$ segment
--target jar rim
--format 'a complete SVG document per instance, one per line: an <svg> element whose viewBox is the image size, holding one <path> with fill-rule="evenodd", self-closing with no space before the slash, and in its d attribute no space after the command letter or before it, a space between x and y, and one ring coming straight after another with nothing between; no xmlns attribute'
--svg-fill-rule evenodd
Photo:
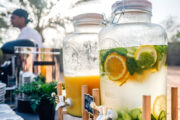
<svg viewBox="0 0 180 120"><path fill-rule="evenodd" d="M115 13L118 11L122 11L123 12L127 10L130 11L134 11L138 10L139 12L139 10L144 11L151 13L152 13L152 3L150 1L146 0L123 0L119 1L116 1L112 6L112 12Z"/></svg>
<svg viewBox="0 0 180 120"><path fill-rule="evenodd" d="M103 20L103 15L98 13L83 13L85 14L80 14L74 17L73 20L74 21L74 25L87 25L85 24L92 25L98 25L102 24Z"/></svg>

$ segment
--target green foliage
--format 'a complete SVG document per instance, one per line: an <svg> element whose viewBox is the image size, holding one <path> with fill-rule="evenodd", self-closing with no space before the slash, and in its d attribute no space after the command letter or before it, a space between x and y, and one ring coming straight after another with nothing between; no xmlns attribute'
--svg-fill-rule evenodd
<svg viewBox="0 0 180 120"><path fill-rule="evenodd" d="M52 19L47 17L52 11L52 8L55 6L58 1L61 1L59 0L8 0L12 3L17 4L17 1L19 5L20 3L20 8L26 9L30 14L31 12L30 17L31 20L32 18L34 22L35 20L36 25L35 23L35 28L41 35L43 39L44 42L43 31L47 28L51 28L55 29L58 27L54 25L53 26L51 22L45 22L43 21L49 19L48 21Z"/></svg>
<svg viewBox="0 0 180 120"><path fill-rule="evenodd" d="M152 113L151 116L151 120L156 120L156 119Z"/></svg>
<svg viewBox="0 0 180 120"><path fill-rule="evenodd" d="M142 112L140 109L132 109L129 113L132 119L138 119L138 115L143 113Z"/></svg>
<svg viewBox="0 0 180 120"><path fill-rule="evenodd" d="M52 96L51 98L51 93L53 92L57 93L57 91L56 87L57 83L55 82L45 83L45 81L44 77L38 76L37 76L33 82L25 84L25 85L20 87L20 88L15 91L16 94L23 93L27 95L31 99L30 103L31 101L31 106L34 111L36 111L36 109L40 103L43 98L44 100L44 98L48 100L49 100L49 102L55 105L55 100Z"/></svg>
<svg viewBox="0 0 180 120"><path fill-rule="evenodd" d="M165 45L156 45L154 46L157 52L162 53L167 53L167 46Z"/></svg>
<svg viewBox="0 0 180 120"><path fill-rule="evenodd" d="M1 17L0 15L0 28L8 28L9 27L7 21L5 21L3 17L5 16L3 16Z"/></svg>
<svg viewBox="0 0 180 120"><path fill-rule="evenodd" d="M127 52L127 57L132 57L133 58L136 51L138 47L129 47L128 49L127 47L128 54Z"/></svg>
<svg viewBox="0 0 180 120"><path fill-rule="evenodd" d="M60 28L65 30L65 21L72 22L72 19L68 18L70 17L63 18L59 15L58 15L51 17L46 17L51 14L53 10L53 7L56 6L57 3L61 1L59 0L8 0L9 3L15 5L20 7L18 8L26 9L30 14L30 19L32 19L35 26L34 27L41 35L43 39L43 41L45 40L43 34L44 30L46 30L50 28L55 30L59 31L59 27ZM9 27L9 21L10 15L12 11L12 8L7 7L7 9L5 8L7 10L5 13L0 13L0 31L2 27L3 29L4 27L7 31ZM93 1L91 0L79 0L74 3L73 7L75 7L79 4L83 3L84 2ZM5 5L3 5L0 1L0 7L4 7ZM10 9L10 13L9 11ZM1 30L0 32L1 34Z"/></svg>
<svg viewBox="0 0 180 120"><path fill-rule="evenodd" d="M118 120L132 120L130 115L129 115L127 111L121 111L119 112L118 113Z"/></svg>
<svg viewBox="0 0 180 120"><path fill-rule="evenodd" d="M3 56L3 53L1 49L0 50L0 61Z"/></svg>
<svg viewBox="0 0 180 120"><path fill-rule="evenodd" d="M40 75L38 76L35 78L34 77L35 81L40 81L45 82L45 77Z"/></svg>
<svg viewBox="0 0 180 120"><path fill-rule="evenodd" d="M162 46L156 45L158 46L154 46L154 47L156 50L158 54L158 56L157 60L160 61L162 60L164 54L167 54L168 50L166 45L160 45Z"/></svg>
<svg viewBox="0 0 180 120"><path fill-rule="evenodd" d="M153 67L152 66L155 62L154 57L148 52L145 52L141 53L138 60L137 61L137 65L142 68L145 69Z"/></svg>
<svg viewBox="0 0 180 120"><path fill-rule="evenodd" d="M154 57L151 53L147 52L145 52L141 53L138 59L139 60L135 60L134 55L138 47L121 48L115 48L107 50L101 50L99 55L100 61L100 68L102 72L101 76L102 75L103 76L105 71L104 68L104 63L108 55L109 55L114 52L120 55L125 57L126 59L126 63L128 71L131 74L129 75L133 75L135 73L141 74L143 71L144 70L151 68L156 68L157 64L157 62L161 61L163 58L163 56L167 55L167 45L154 45L155 50L156 48L157 56L157 60L155 61Z"/></svg>
<svg viewBox="0 0 180 120"><path fill-rule="evenodd" d="M134 58L127 58L126 65L127 63L127 68L130 74L133 75L136 71L138 73L142 73L142 69L137 65L137 63Z"/></svg>
<svg viewBox="0 0 180 120"><path fill-rule="evenodd" d="M158 118L158 120L166 120L166 116L167 116L165 111L163 110L162 110L159 115Z"/></svg>
<svg viewBox="0 0 180 120"><path fill-rule="evenodd" d="M180 33L179 31L176 35L177 38L180 38Z"/></svg>
<svg viewBox="0 0 180 120"><path fill-rule="evenodd" d="M135 108L131 110L122 110L118 112L118 120L142 120L142 110L139 108ZM162 110L162 116L163 116L162 118L159 114L158 120L167 120L165 119L166 117L166 112L165 111L163 112ZM152 113L151 115L151 120L156 120L154 116L153 115Z"/></svg>

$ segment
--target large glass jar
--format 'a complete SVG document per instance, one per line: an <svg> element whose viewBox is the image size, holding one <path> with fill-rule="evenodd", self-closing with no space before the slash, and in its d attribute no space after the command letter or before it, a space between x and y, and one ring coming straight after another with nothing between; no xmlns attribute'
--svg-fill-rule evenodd
<svg viewBox="0 0 180 120"><path fill-rule="evenodd" d="M81 116L81 85L88 85L90 95L93 88L99 88L99 70L98 49L98 34L101 28L102 18L103 17L99 14L95 13L88 13L86 14L82 14L75 17L74 16L74 20L75 32L74 33L66 37L63 42L63 60L64 74L66 93L66 97L72 99L72 106L67 108L68 113L75 116Z"/></svg>
<svg viewBox="0 0 180 120"><path fill-rule="evenodd" d="M149 1L145 0L125 0L116 2L112 7L112 24L103 29L99 34L99 44L100 48L99 52L100 56L100 77L101 99L101 103L106 106L115 110L118 114L118 119L129 120L137 120L142 119L142 95L150 95L151 99L152 119L155 118L161 120L166 118L166 81L167 67L166 63L167 51L167 36L165 30L159 25L151 23L151 17L152 5Z"/></svg>

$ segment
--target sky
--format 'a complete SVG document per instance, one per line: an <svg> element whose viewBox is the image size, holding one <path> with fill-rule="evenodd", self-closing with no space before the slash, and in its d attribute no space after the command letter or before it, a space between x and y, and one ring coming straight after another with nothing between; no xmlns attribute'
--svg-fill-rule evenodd
<svg viewBox="0 0 180 120"><path fill-rule="evenodd" d="M61 0L59 4L55 9L58 13L59 12L61 16L70 16L72 17L82 13L93 12L95 12L103 14L107 17L105 18L109 18L111 14L111 6L118 0L94 0L98 2L89 2L85 4L80 5L74 8L71 8L71 6L76 0ZM175 18L176 22L175 24L178 25L180 24L180 0L149 0L152 4L152 17L151 22L154 23L162 25L165 29L164 22L165 20L166 22L169 17ZM168 37L170 38L175 35L176 33L177 35L177 31L180 31L180 28L172 30L167 30ZM169 40L170 41L172 39L169 39Z"/></svg>
<svg viewBox="0 0 180 120"><path fill-rule="evenodd" d="M153 5L153 14L152 21L156 23L158 23L162 21L168 17L168 16L172 16L177 17L177 20L178 18L180 22L180 0L151 0L151 1Z"/></svg>
<svg viewBox="0 0 180 120"><path fill-rule="evenodd" d="M118 0L95 0L92 2L88 2L87 4L80 5L74 8L70 7L78 0L60 0L60 2L56 4L53 11L51 15L61 15L61 17L68 16L68 17L72 17L79 14L87 12L97 12L105 14L108 18L110 16L111 12L111 7L114 2ZM166 19L166 18L170 16L177 17L177 18L180 22L180 0L148 0L152 2L152 14L153 14L152 18L152 22L155 23L159 23ZM7 7L14 7L13 5L7 2L7 0L0 0L1 3L5 2L4 3L4 5ZM3 9L0 9L0 11L3 11ZM93 2L95 1L97 1L98 2Z"/></svg>
<svg viewBox="0 0 180 120"><path fill-rule="evenodd" d="M111 13L111 8L112 4L117 0L99 0L99 1L95 3L96 2L90 2L87 4L77 7L74 9L69 8L69 6L74 2L72 1L77 1L75 0L61 0L61 1L56 9L57 10L63 12L60 12L62 16L67 16L65 15L72 16L77 15L77 14L85 12L94 12L105 13L106 16L109 16ZM165 19L170 16L174 16L178 18L180 21L180 0L150 0L152 3L152 8L153 6L152 13L153 13L152 20L153 23L159 23L163 21Z"/></svg>

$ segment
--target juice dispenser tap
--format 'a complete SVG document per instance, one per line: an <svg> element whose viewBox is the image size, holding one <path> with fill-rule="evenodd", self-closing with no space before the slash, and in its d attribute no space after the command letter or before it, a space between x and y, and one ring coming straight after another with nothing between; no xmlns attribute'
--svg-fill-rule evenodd
<svg viewBox="0 0 180 120"><path fill-rule="evenodd" d="M117 118L117 113L111 109L107 109L107 107L105 106L97 106L93 101L90 105L91 109L92 107L93 109L98 111L99 113L99 117L98 115L97 120L116 120Z"/></svg>
<svg viewBox="0 0 180 120"><path fill-rule="evenodd" d="M58 110L59 108L63 108L69 106L69 108L72 104L72 102L71 98L69 98L65 99L65 96L61 95L59 96L55 94L57 93L52 93L52 95L51 96L55 98L56 102L56 104L57 104L55 109Z"/></svg>

